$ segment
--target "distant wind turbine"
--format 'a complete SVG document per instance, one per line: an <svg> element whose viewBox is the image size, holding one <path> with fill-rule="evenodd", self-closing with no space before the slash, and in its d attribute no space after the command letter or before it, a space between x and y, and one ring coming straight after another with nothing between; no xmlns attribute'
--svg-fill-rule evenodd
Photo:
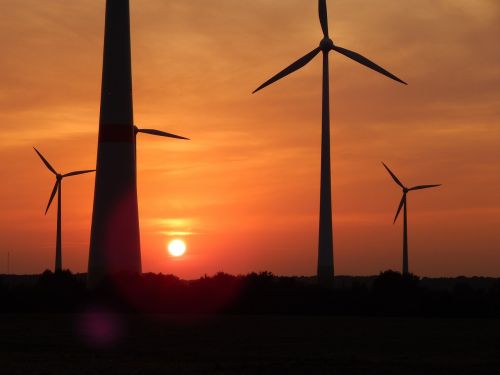
<svg viewBox="0 0 500 375"><path fill-rule="evenodd" d="M391 176L396 183L402 188L403 195L396 213L393 223L395 223L399 215L402 208L404 208L403 219L403 274L409 274L408 257L408 244L407 221L407 193L411 191L431 188L441 186L441 184L425 185L420 185L409 188L403 185L399 179L396 176L388 167L385 163L382 163L385 168Z"/></svg>
<svg viewBox="0 0 500 375"><path fill-rule="evenodd" d="M319 17L321 26L324 36L318 47L314 49L277 74L257 88L253 93L258 91L303 67L307 64L317 55L323 51L323 73L322 96L322 132L321 155L320 211L318 253L318 268L317 272L318 280L328 282L332 280L334 275L333 256L333 237L332 222L331 189L330 144L329 71L329 51L335 51L365 66L390 78L401 83L406 84L405 82L368 59L355 52L349 50L335 45L329 36L328 29L328 21L326 0L319 0Z"/></svg>
<svg viewBox="0 0 500 375"><path fill-rule="evenodd" d="M35 148L33 148L46 166L56 177L56 181L53 189L46 209L45 214L47 213L55 196L56 192L58 193L57 225L56 246L55 272L62 271L62 260L61 237L61 196L62 182L63 178L94 172L96 170L84 170L71 172L66 174L62 175L56 171L38 150Z"/></svg>

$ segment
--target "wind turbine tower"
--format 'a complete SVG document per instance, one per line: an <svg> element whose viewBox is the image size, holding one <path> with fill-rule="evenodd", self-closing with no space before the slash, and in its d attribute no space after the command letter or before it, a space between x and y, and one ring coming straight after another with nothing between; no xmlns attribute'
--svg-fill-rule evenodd
<svg viewBox="0 0 500 375"><path fill-rule="evenodd" d="M88 285L93 286L110 274L121 272L141 273L141 261L135 165L135 137L133 113L130 31L129 0L107 0L106 4L104 48L97 160L88 270Z"/></svg>
<svg viewBox="0 0 500 375"><path fill-rule="evenodd" d="M138 274L142 272L141 259L137 192L136 161L136 133L144 133L171 138L188 139L173 134L151 129L138 129L134 124L133 109L130 31L130 19L129 0L106 0L104 49L97 162L88 269L88 285L92 288L105 278L121 272Z"/></svg>

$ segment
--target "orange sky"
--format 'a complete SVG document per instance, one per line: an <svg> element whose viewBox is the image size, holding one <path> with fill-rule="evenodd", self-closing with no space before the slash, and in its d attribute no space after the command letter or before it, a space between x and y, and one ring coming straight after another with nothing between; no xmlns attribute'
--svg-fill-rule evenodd
<svg viewBox="0 0 500 375"><path fill-rule="evenodd" d="M143 271L170 273L189 278L221 271L233 273L268 270L278 274L315 274L319 196L321 59L257 95L250 94L259 84L318 45L321 36L316 1L235 0L131 1L135 120L139 126L157 128L192 138L191 142L138 137L138 182ZM383 159L406 184L442 183L444 187L409 195L410 270L421 275L500 275L500 20L500 3L495 0L338 0L329 0L330 30L335 43L365 55L410 83L406 88L337 54L331 65L334 233L336 274L364 275L401 267L401 223L391 224L401 193L379 163ZM44 217L44 211L54 180L30 147L37 146L60 172L94 167L96 158L104 20L104 0L66 1L0 0L0 120L3 130L0 140L0 172L5 182L0 187L0 273L6 270L6 251L11 251L13 273L35 273L54 266L56 206ZM86 271L93 192L93 175L69 178L63 182L63 266L77 272ZM180 260L166 255L166 244L176 232L188 242L188 254Z"/></svg>

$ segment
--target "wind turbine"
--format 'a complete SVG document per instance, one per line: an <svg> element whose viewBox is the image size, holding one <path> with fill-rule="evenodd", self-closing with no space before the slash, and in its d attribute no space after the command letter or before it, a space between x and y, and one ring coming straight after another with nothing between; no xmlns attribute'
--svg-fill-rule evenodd
<svg viewBox="0 0 500 375"><path fill-rule="evenodd" d="M385 168L391 176L396 183L402 188L403 195L393 222L394 225L399 215L402 208L404 208L403 219L403 274L409 274L408 257L408 253L407 212L407 193L411 191L431 188L441 186L441 184L425 185L420 185L409 188L403 185L397 177L388 167L385 163L382 163Z"/></svg>
<svg viewBox="0 0 500 375"><path fill-rule="evenodd" d="M56 249L55 268L55 272L58 272L62 270L62 260L61 237L61 199L62 181L65 177L69 177L93 172L96 170L84 170L71 172L63 175L57 172L38 150L35 147L34 149L45 165L56 177L56 181L53 189L45 212L46 215L57 192L58 196L57 221Z"/></svg>
<svg viewBox="0 0 500 375"><path fill-rule="evenodd" d="M319 18L323 34L323 38L320 42L319 46L308 53L277 74L257 88L254 93L279 80L303 67L321 52L323 53L322 111L322 128L321 161L320 206L319 234L318 251L318 268L317 272L318 280L328 282L332 280L334 275L333 258L333 237L332 222L331 189L330 144L329 71L329 51L335 51L365 66L390 78L401 83L406 84L405 82L368 59L357 53L341 47L334 44L329 36L327 10L326 0L319 0Z"/></svg>

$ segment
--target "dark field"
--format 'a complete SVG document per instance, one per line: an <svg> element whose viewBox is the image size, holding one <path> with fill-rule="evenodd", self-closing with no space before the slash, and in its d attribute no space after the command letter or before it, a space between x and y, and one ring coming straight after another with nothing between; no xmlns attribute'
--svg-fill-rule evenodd
<svg viewBox="0 0 500 375"><path fill-rule="evenodd" d="M115 328L107 331L109 337L115 337L114 343L104 342L91 344L88 335L81 336L82 328L84 316L77 314L55 315L5 314L0 316L0 373L5 374L208 374L212 373L231 374L317 374L500 374L500 319L376 318L310 317L284 316L225 316L123 315L104 315Z"/></svg>

